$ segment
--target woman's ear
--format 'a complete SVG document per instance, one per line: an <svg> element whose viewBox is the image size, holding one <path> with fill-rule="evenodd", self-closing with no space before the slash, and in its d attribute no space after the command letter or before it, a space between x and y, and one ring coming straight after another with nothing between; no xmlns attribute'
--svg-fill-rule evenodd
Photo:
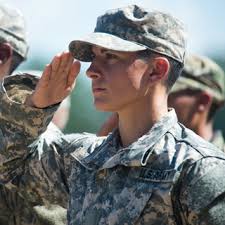
<svg viewBox="0 0 225 225"><path fill-rule="evenodd" d="M204 111L210 108L212 103L212 99L213 100L211 95L206 92L200 92L198 96L198 110L200 111Z"/></svg>
<svg viewBox="0 0 225 225"><path fill-rule="evenodd" d="M1 43L0 46L0 65L2 65L6 63L12 56L13 52L12 47L7 43Z"/></svg>
<svg viewBox="0 0 225 225"><path fill-rule="evenodd" d="M170 64L167 58L165 57L155 57L152 62L152 69L149 75L150 80L152 83L155 82L162 80L167 79L168 73L169 75Z"/></svg>

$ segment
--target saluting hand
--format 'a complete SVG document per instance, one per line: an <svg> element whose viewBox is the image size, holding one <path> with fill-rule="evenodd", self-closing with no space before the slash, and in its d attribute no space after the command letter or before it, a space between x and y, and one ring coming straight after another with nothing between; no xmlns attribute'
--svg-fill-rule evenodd
<svg viewBox="0 0 225 225"><path fill-rule="evenodd" d="M74 61L74 59L70 53L67 52L60 55L55 56L50 64L46 66L40 79L36 86L35 90L27 99L25 104L35 107L40 108L44 108L55 104L60 102L68 96L74 88L75 84L76 77L78 76L80 69L80 61Z"/></svg>

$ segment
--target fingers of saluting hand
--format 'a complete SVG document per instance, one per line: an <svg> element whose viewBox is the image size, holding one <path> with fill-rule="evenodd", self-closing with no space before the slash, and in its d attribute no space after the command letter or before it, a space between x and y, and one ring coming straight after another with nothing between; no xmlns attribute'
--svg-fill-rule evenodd
<svg viewBox="0 0 225 225"><path fill-rule="evenodd" d="M67 81L67 87L69 90L73 89L73 88L75 84L75 80L79 73L81 64L80 63L79 61L74 61L76 62L73 62L70 68Z"/></svg>
<svg viewBox="0 0 225 225"><path fill-rule="evenodd" d="M43 87L47 87L48 85L52 86L54 84L59 85L67 89L68 87L73 88L74 84L74 82L79 73L80 69L80 62L78 61L74 61L74 59L71 54L72 53L66 52L63 53L58 55L54 57L51 63L52 64L47 65L44 70L41 79L40 86Z"/></svg>
<svg viewBox="0 0 225 225"><path fill-rule="evenodd" d="M53 59L51 63L51 68L53 73L56 73L57 72L60 65L61 59L61 55L59 54L57 55L53 58Z"/></svg>
<svg viewBox="0 0 225 225"><path fill-rule="evenodd" d="M58 68L58 71L57 71L60 75L62 79L66 79L64 78L67 77L69 68L68 68L70 64L71 60L73 63L73 58L69 52L66 52L62 53L62 54L60 58L61 59L60 64Z"/></svg>
<svg viewBox="0 0 225 225"><path fill-rule="evenodd" d="M51 65L49 64L47 65L46 66L43 72L39 82L38 81L38 86L43 88L48 86L48 83L50 79L52 68L51 70Z"/></svg>
<svg viewBox="0 0 225 225"><path fill-rule="evenodd" d="M80 69L80 62L74 60L71 54L67 52L62 53L62 54L55 56L50 64L46 66L44 70L41 78L38 83L32 96L32 104L39 108L44 108L62 101L65 97L69 95L74 87L76 78L79 73Z"/></svg>
<svg viewBox="0 0 225 225"><path fill-rule="evenodd" d="M55 56L50 65L51 65L51 73L49 77L51 80L55 80L59 81L66 86L67 85L68 75L72 65L74 61L74 59L71 54L72 53L66 52L65 52L60 55Z"/></svg>

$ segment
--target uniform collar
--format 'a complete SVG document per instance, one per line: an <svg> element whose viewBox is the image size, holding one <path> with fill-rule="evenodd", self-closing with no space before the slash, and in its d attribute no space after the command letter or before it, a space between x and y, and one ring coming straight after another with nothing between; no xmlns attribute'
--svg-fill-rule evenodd
<svg viewBox="0 0 225 225"><path fill-rule="evenodd" d="M153 146L164 136L166 132L172 128L177 122L177 117L174 109L169 109L168 113L164 116L156 123L152 127L149 132L148 132L137 140L137 141L133 143L129 146L125 148L119 149L119 151L110 158L103 164L102 168L110 168L115 166L119 164L121 165L128 166L145 166L152 152ZM119 138L119 134L118 130L115 130L109 137L109 145L113 148L118 148Z"/></svg>
<svg viewBox="0 0 225 225"><path fill-rule="evenodd" d="M169 109L168 113L164 116L156 123L153 126L146 134L141 137L135 142L126 148L122 148L120 144L120 140L119 131L116 129L105 139L101 145L96 148L90 155L79 160L83 165L92 170L110 168L114 167L117 165L121 165L129 167L136 167L145 166L148 160L152 153L154 145L164 136L167 131L171 129L177 122L177 117L174 109Z"/></svg>

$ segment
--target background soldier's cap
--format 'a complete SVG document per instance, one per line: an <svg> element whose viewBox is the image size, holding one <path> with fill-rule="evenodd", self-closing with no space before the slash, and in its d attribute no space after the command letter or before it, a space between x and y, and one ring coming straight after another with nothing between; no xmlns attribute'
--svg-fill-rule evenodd
<svg viewBox="0 0 225 225"><path fill-rule="evenodd" d="M11 7L7 5L5 5L1 3L0 6L0 43L7 42L12 46L13 50L23 57L25 59L27 55L28 47L26 40L25 28L25 24L24 19L22 15L18 10Z"/></svg>
<svg viewBox="0 0 225 225"><path fill-rule="evenodd" d="M194 55L188 55L185 60L184 68L182 73L174 85L171 91L171 93L179 92L179 91L188 89L191 90L202 90L207 92L212 95L215 101L222 102L225 100L225 75L223 69L213 61L210 59L206 57Z"/></svg>
<svg viewBox="0 0 225 225"><path fill-rule="evenodd" d="M83 38L72 41L69 46L69 50L76 59L87 62L92 61L93 55L90 48L94 45L117 51L134 52L148 49L153 51L170 57L182 63L184 62L184 58L186 41L186 35L183 24L178 20L170 15L159 11L148 11L136 5L131 5L126 7L108 11L97 19L97 24L93 33Z"/></svg>

